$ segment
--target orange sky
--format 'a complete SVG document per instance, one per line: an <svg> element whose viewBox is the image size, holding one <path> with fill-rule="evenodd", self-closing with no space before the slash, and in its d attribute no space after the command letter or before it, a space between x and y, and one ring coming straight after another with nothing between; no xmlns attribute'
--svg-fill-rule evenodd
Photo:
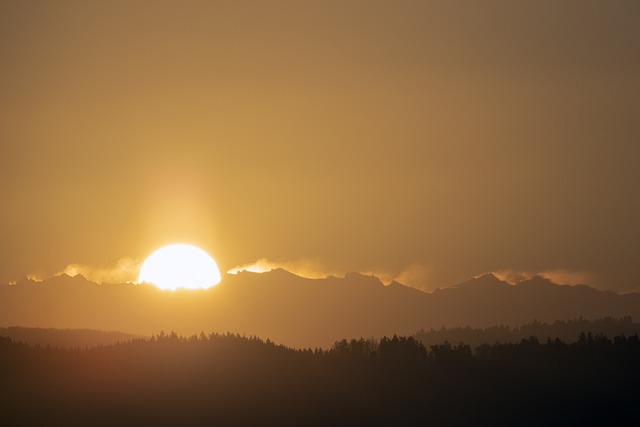
<svg viewBox="0 0 640 427"><path fill-rule="evenodd" d="M224 271L263 258L286 265L297 263L329 272L362 271L403 278L422 289L451 284L487 271L563 274L603 288L626 290L639 286L640 172L640 52L640 3L571 1L490 2L337 1L333 2L125 1L3 1L0 5L0 256L0 282L12 281L28 273L53 274L74 263L105 271L125 260L140 260L161 245L182 240L207 249Z"/></svg>

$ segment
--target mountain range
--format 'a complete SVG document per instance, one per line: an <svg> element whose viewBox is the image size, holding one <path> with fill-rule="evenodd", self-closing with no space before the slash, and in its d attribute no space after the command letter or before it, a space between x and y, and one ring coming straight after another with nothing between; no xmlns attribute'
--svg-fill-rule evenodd
<svg viewBox="0 0 640 427"><path fill-rule="evenodd" d="M386 287L377 277L353 273L340 277L317 279L302 278L282 269L264 273L241 272L236 275L227 274L217 286L202 290L163 291L149 284L97 284L82 277L62 275L39 282L24 279L15 284L0 285L0 327L78 328L127 332L138 335L149 335L172 331L184 335L215 332L230 332L259 337L295 347L326 347L343 338L378 337L385 335L410 335L421 329L448 327L487 327L495 325L517 326L536 320L543 322L576 318L595 319L610 316L640 318L640 293L619 294L583 286L560 286L538 276L512 286L490 274L481 276L455 286L427 293L393 282Z"/></svg>

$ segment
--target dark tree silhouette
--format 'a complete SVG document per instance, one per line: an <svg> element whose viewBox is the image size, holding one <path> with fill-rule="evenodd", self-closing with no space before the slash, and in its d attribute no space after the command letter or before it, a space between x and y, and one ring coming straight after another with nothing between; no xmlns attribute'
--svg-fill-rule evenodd
<svg viewBox="0 0 640 427"><path fill-rule="evenodd" d="M522 426L573 425L638 425L640 418L637 409L640 378L640 341L637 335L608 337L586 331L572 343L550 338L543 341L534 336L515 343L483 344L473 351L469 345L442 342L427 349L413 337L340 340L330 350L292 349L253 337L225 334L201 334L188 337L162 332L153 338L91 348L58 348L31 346L0 336L0 426L49 425L141 426L206 425L244 426L289 425L331 426L336 425L518 425Z"/></svg>

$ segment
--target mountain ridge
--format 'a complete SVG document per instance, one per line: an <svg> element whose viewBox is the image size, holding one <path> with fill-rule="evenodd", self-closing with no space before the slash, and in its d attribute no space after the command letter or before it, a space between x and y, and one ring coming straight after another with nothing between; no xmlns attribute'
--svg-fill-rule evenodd
<svg viewBox="0 0 640 427"><path fill-rule="evenodd" d="M204 332L230 332L258 336L296 347L327 347L343 337L375 337L412 334L421 329L448 327L486 327L503 324L513 326L537 320L549 322L581 317L589 319L630 316L640 319L640 294L619 294L597 290L586 286L560 286L539 277L511 285L490 274L471 279L458 285L428 293L394 282L386 286L377 277L359 273L316 279L303 278L281 268L265 273L242 272L224 275L220 284L210 289L167 291L148 284L98 284L83 277L58 276L41 282L0 285L0 326L73 328L126 331L138 335L151 335L162 330L188 335Z"/></svg>

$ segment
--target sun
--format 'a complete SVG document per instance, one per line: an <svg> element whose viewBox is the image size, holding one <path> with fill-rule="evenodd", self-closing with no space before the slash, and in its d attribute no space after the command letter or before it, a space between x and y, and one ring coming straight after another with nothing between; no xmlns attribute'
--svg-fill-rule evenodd
<svg viewBox="0 0 640 427"><path fill-rule="evenodd" d="M186 244L173 244L160 248L147 257L142 266L139 276L138 283L144 282L153 284L162 289L174 290L178 288L198 289L211 287L219 283L221 279L220 272L214 259L203 250L197 247Z"/></svg>

